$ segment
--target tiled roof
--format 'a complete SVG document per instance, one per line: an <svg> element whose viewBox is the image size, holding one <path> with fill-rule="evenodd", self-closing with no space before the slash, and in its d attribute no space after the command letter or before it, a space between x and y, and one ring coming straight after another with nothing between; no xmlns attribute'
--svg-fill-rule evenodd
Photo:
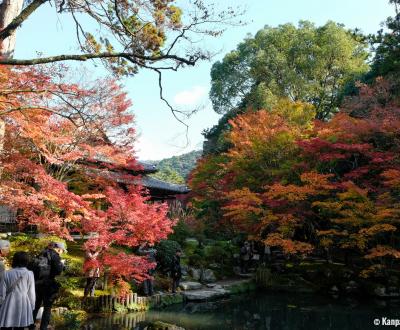
<svg viewBox="0 0 400 330"><path fill-rule="evenodd" d="M138 161L138 163L142 168L143 166L143 171L146 173L154 173L158 171L157 166L153 164L140 161Z"/></svg>
<svg viewBox="0 0 400 330"><path fill-rule="evenodd" d="M133 177L133 176L128 174L119 172L111 171L103 169L94 169L92 168L86 172L95 174L109 179L119 183L128 184L141 184L150 190L150 192L156 190L163 193L167 195L186 194L190 192L190 190L187 186L169 183L146 175L138 176Z"/></svg>
<svg viewBox="0 0 400 330"><path fill-rule="evenodd" d="M142 185L147 188L150 189L155 189L162 190L166 192L170 192L172 194L185 194L189 192L190 192L190 190L187 186L183 185L174 184L163 181L149 176L142 176L141 181Z"/></svg>

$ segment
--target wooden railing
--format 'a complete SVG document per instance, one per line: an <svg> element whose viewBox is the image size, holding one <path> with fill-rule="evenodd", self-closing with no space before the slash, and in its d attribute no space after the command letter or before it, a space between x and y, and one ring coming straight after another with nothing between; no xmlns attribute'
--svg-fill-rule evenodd
<svg viewBox="0 0 400 330"><path fill-rule="evenodd" d="M271 273L270 269L266 268L258 268L255 275L255 281L257 285L264 288L268 287L271 279Z"/></svg>
<svg viewBox="0 0 400 330"><path fill-rule="evenodd" d="M157 306L161 304L162 300L162 295L158 294L148 297L139 296L135 293L131 293L127 295L122 297L118 297L113 295L105 295L94 297L90 297L86 298L83 302L83 308L88 311L93 312L110 312L117 311L123 309L134 311L140 311L147 310L151 306Z"/></svg>

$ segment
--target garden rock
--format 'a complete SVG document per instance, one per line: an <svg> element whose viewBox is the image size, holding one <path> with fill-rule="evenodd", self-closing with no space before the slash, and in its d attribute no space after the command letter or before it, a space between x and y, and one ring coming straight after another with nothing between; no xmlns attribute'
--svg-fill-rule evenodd
<svg viewBox="0 0 400 330"><path fill-rule="evenodd" d="M182 293L182 294L188 302L189 301L206 301L219 299L229 295L231 293L227 290L222 288L218 289L207 289L203 290L187 291Z"/></svg>
<svg viewBox="0 0 400 330"><path fill-rule="evenodd" d="M354 281L349 281L345 287L345 291L348 293L353 293L357 291L359 287L359 285Z"/></svg>
<svg viewBox="0 0 400 330"><path fill-rule="evenodd" d="M188 274L188 267L186 265L182 265L181 267L181 271L183 276L187 276Z"/></svg>
<svg viewBox="0 0 400 330"><path fill-rule="evenodd" d="M374 290L374 294L379 297L385 297L387 296L386 292L386 288L383 286L377 286Z"/></svg>
<svg viewBox="0 0 400 330"><path fill-rule="evenodd" d="M190 268L189 270L189 274L190 274L193 280L198 281L200 280L201 276L201 270L199 269L194 268Z"/></svg>
<svg viewBox="0 0 400 330"><path fill-rule="evenodd" d="M202 288L202 284L198 282L188 281L186 282L181 282L180 287L182 289L186 291L187 290L197 290Z"/></svg>
<svg viewBox="0 0 400 330"><path fill-rule="evenodd" d="M216 281L216 277L214 273L211 269L206 269L202 272L201 281L207 283L211 283Z"/></svg>

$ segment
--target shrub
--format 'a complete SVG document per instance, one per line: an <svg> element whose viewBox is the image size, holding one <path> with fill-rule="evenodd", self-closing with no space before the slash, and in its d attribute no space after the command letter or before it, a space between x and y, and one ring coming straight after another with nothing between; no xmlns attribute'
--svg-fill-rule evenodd
<svg viewBox="0 0 400 330"><path fill-rule="evenodd" d="M206 256L207 262L212 263L218 263L222 265L232 264L233 260L233 253L232 249L233 249L232 245L226 242L220 241L213 245L209 246L206 250Z"/></svg>
<svg viewBox="0 0 400 330"><path fill-rule="evenodd" d="M12 258L13 254L18 251L23 251L27 252L31 255L34 256L40 253L44 248L48 246L49 243L53 241L62 242L66 245L66 242L58 237L49 235L38 237L34 237L31 235L21 233L10 237L11 247L10 256L8 257Z"/></svg>
<svg viewBox="0 0 400 330"><path fill-rule="evenodd" d="M52 322L51 322L55 329L57 329L64 330L62 329L76 330L81 329L83 323L86 319L87 315L85 311L79 310L75 310L73 311L67 311L64 313L60 315L54 315L52 318Z"/></svg>
<svg viewBox="0 0 400 330"><path fill-rule="evenodd" d="M165 240L156 245L157 253L156 257L158 264L158 268L164 271L168 270L172 261L173 257L175 254L177 249L181 249L181 247L179 243L175 241L169 240Z"/></svg>
<svg viewBox="0 0 400 330"><path fill-rule="evenodd" d="M188 264L193 267L199 268L203 268L207 266L207 263L205 259L204 260L204 255L198 254L199 253L195 253L191 255L190 255L188 259Z"/></svg>
<svg viewBox="0 0 400 330"><path fill-rule="evenodd" d="M188 258L188 264L191 266L198 268L203 268L207 266L207 261L205 258L205 252L204 248L199 247L198 246Z"/></svg>
<svg viewBox="0 0 400 330"><path fill-rule="evenodd" d="M81 297L74 295L71 293L67 291L60 291L60 297L59 299L56 303L57 306L64 307L74 310L80 309L82 306L82 302Z"/></svg>
<svg viewBox="0 0 400 330"><path fill-rule="evenodd" d="M155 277L154 286L156 290L160 290L167 291L169 290L171 281L169 278L165 277L163 277L156 275Z"/></svg>
<svg viewBox="0 0 400 330"><path fill-rule="evenodd" d="M175 241L179 243L180 244L184 244L186 238L191 235L188 225L183 221L185 220L180 219L177 223L175 227L173 227L174 232L170 235L168 237L169 240Z"/></svg>

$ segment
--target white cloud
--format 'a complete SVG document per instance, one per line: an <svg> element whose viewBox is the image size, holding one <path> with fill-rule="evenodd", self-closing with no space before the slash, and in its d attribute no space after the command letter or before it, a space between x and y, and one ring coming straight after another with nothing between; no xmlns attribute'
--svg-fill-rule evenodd
<svg viewBox="0 0 400 330"><path fill-rule="evenodd" d="M174 101L176 105L184 105L188 106L197 104L206 94L207 90L206 87L202 86L195 86L190 89L182 91L178 93L174 96Z"/></svg>
<svg viewBox="0 0 400 330"><path fill-rule="evenodd" d="M176 147L169 145L164 142L158 141L157 139L151 140L140 136L136 142L136 156L141 160L159 160L171 157L179 153Z"/></svg>

